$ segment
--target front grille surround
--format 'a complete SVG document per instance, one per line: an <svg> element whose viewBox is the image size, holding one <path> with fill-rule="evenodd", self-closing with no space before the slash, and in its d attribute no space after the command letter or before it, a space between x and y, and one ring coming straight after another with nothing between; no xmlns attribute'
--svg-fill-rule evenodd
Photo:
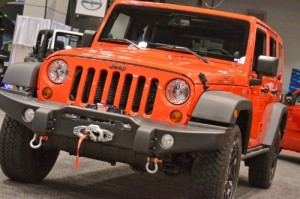
<svg viewBox="0 0 300 199"><path fill-rule="evenodd" d="M80 104L100 103L117 107L127 112L139 113L141 110L143 114L149 115L153 112L155 100L157 94L159 82L157 78L147 78L143 75L137 75L122 71L109 69L98 69L94 67L85 68L81 66L77 66L74 75L69 99ZM82 93L78 92L78 91L82 85L84 85Z"/></svg>
<svg viewBox="0 0 300 199"><path fill-rule="evenodd" d="M45 101L42 95L43 88L48 87L52 88L53 94L49 101L58 102L67 106L74 106L82 108L98 103L106 104L109 97L110 86L115 72L120 74L120 76L113 103L113 106L117 107L123 111L124 116L129 116L132 120L151 119L159 121L163 121L173 124L169 117L173 110L180 110L183 114L183 118L180 124L187 124L190 115L194 109L194 105L203 91L202 87L193 83L192 75L178 72L177 68L173 67L174 63L161 63L143 60L136 60L132 58L131 62L122 62L112 61L110 57L106 59L101 58L97 55L88 57L87 56L65 55L56 55L46 60L40 70L40 77L38 81L38 85L37 96L40 101ZM190 99L185 103L180 105L175 105L169 102L166 97L166 86L174 79L183 79L188 83L191 89ZM68 63L69 69L68 78L61 84L53 84L48 77L48 70L47 66L55 59L62 59ZM145 82L137 113L132 108L134 103L134 98L138 84L138 79L145 76ZM87 81L90 67L95 70L92 84L90 84L89 95L85 94L84 89ZM83 95L87 95L87 102L83 99ZM114 68L115 65L122 66ZM171 70L171 65L174 70ZM194 92L197 88L197 93Z"/></svg>

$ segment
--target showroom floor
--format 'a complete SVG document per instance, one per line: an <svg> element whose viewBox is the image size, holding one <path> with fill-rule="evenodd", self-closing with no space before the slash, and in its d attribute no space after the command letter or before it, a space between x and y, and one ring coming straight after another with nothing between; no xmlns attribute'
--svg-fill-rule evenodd
<svg viewBox="0 0 300 199"><path fill-rule="evenodd" d="M180 176L176 178L169 177L162 175L157 175L141 174L132 172L127 165L122 164L112 167L107 163L83 158L81 158L80 167L77 171L75 168L75 156L69 156L66 152L61 152L58 160L53 169L43 182L39 184L27 184L17 183L7 179L0 170L0 199L15 199L20 198L24 199L53 198L69 199L104 198L135 198L139 199L146 198L186 198L189 177L184 176ZM253 188L248 185L247 174L247 167L241 166L237 197L244 199L292 199L299 198L300 192L300 154L287 151L283 151L280 156L277 169L272 187L268 190L264 190ZM0 123L2 123L4 113L0 111Z"/></svg>

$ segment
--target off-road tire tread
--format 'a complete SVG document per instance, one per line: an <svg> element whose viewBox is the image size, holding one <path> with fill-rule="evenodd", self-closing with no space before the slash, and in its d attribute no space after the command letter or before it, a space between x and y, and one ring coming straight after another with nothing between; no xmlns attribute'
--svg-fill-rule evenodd
<svg viewBox="0 0 300 199"><path fill-rule="evenodd" d="M229 164L232 147L235 144L237 144L239 148L239 152L241 155L241 145L240 132L238 129L238 135L232 133L228 141L224 147L217 150L200 152L197 153L197 156L193 165L192 174L192 180L190 194L190 198L203 198L216 199L223 198L223 191L219 188L223 186L225 179L227 168L225 170L224 167ZM237 137L240 139L235 139Z"/></svg>
<svg viewBox="0 0 300 199"><path fill-rule="evenodd" d="M6 115L3 121L2 126L0 133L0 162L1 168L4 174L9 178L15 181L30 183L34 183L39 182L45 178L51 170L58 156L59 152L58 150L44 150L43 148L37 149L33 149L28 145L34 134L27 128L14 119Z"/></svg>
<svg viewBox="0 0 300 199"><path fill-rule="evenodd" d="M273 150L277 150L273 148L275 147L279 147L280 140L281 139L280 132L276 135L276 139L280 139L275 141L270 148L270 151L268 152L252 158L249 160L249 184L254 187L266 189L270 187L272 182L272 180L270 180L270 169L272 161L270 154L272 157Z"/></svg>

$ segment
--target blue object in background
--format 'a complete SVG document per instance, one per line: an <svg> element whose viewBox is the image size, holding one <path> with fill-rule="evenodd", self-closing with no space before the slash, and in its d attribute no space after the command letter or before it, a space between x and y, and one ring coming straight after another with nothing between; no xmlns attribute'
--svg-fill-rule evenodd
<svg viewBox="0 0 300 199"><path fill-rule="evenodd" d="M290 81L289 92L293 92L298 89L300 88L300 69L292 69L292 72Z"/></svg>

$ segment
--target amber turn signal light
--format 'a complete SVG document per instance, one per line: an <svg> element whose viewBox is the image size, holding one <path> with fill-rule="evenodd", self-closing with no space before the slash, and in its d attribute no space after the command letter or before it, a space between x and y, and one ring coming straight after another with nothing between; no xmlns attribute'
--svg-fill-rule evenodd
<svg viewBox="0 0 300 199"><path fill-rule="evenodd" d="M233 115L234 113L234 117L237 118L238 116L238 111L239 110L235 109Z"/></svg>
<svg viewBox="0 0 300 199"><path fill-rule="evenodd" d="M181 111L177 110L175 110L171 112L170 117L170 118L173 123L179 123L182 119L183 115L182 115Z"/></svg>
<svg viewBox="0 0 300 199"><path fill-rule="evenodd" d="M47 100L48 99L50 99L51 98L53 93L51 88L47 87L45 87L42 91L42 97Z"/></svg>

